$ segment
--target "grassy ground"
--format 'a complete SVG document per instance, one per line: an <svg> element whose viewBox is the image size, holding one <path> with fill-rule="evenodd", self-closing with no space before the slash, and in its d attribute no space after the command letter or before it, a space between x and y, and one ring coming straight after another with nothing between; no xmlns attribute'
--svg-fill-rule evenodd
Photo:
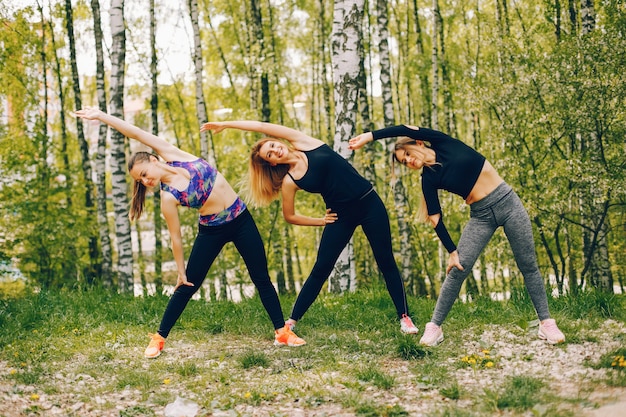
<svg viewBox="0 0 626 417"><path fill-rule="evenodd" d="M164 297L135 298L98 291L5 295L0 301L0 416L163 416L166 406L181 396L199 405L198 416L552 416L580 416L626 393L626 297L587 293L575 298L550 299L551 311L568 339L564 345L551 346L536 338L537 326L532 307L522 291L511 302L503 303L481 300L467 304L457 303L444 326L446 341L436 349L418 347L419 336L402 335L390 299L382 287L340 296L322 294L295 330L308 344L299 348L274 348L272 327L257 297L240 303L192 301L171 333L162 355L153 361L142 358L148 332L155 331L168 299ZM433 311L433 300L409 298L413 319L421 330ZM283 309L287 315L294 298L282 297Z"/></svg>

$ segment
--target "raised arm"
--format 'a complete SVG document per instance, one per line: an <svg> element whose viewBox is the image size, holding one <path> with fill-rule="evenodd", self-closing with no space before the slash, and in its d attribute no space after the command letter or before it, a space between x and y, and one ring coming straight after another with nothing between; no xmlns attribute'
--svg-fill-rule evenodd
<svg viewBox="0 0 626 417"><path fill-rule="evenodd" d="M126 121L105 113L98 109L89 107L76 111L74 116L89 120L97 120L115 129L125 136L138 141L147 146L155 150L161 157L167 161L171 161L175 160L182 161L194 160L198 158L179 149L163 139L139 128Z"/></svg>
<svg viewBox="0 0 626 417"><path fill-rule="evenodd" d="M267 136L286 140L292 144L297 150L308 150L316 148L324 143L320 140L309 136L297 130L280 125L265 122L255 121L226 121L222 122L209 122L205 123L201 126L200 131L206 131L210 130L215 133L219 133L226 128L232 128L247 131L257 132Z"/></svg>

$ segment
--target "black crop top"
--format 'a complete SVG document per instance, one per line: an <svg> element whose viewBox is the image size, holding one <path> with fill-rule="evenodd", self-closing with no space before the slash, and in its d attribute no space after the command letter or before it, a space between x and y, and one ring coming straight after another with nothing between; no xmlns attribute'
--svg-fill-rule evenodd
<svg viewBox="0 0 626 417"><path fill-rule="evenodd" d="M417 140L425 141L430 143L430 148L435 151L437 164L430 167L424 167L422 171L422 188L427 206L429 215L442 213L437 190L442 189L454 193L466 199L474 186L483 168L486 158L482 155L461 141L438 131L426 128L412 129L402 125L372 131L375 140L391 137L405 136Z"/></svg>
<svg viewBox="0 0 626 417"><path fill-rule="evenodd" d="M351 164L327 145L323 144L317 148L307 151L302 151L306 154L308 161L308 168L303 177L297 180L290 176L299 187L308 192L321 194L328 208L332 208L332 204L341 204L357 200L367 193L372 189L371 183L361 176Z"/></svg>
<svg viewBox="0 0 626 417"><path fill-rule="evenodd" d="M422 190L429 215L442 214L438 192L441 189L454 193L466 199L479 177L485 162L486 158L475 150L461 141L438 131L426 128L413 129L403 125L399 125L378 130L372 132L374 140L385 138L405 136L417 140L429 142L430 148L435 151L437 165L422 168ZM439 224L434 227L449 253L457 249L450 239L441 217Z"/></svg>

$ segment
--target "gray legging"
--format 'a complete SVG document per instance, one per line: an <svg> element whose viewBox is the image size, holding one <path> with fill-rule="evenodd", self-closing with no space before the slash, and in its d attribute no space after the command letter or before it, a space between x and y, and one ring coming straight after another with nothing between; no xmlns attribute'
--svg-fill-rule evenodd
<svg viewBox="0 0 626 417"><path fill-rule="evenodd" d="M470 220L462 232L457 248L461 265L465 268L463 272L453 267L447 276L442 286L431 321L440 327L459 294L462 284L474 265L478 257L491 238L497 227L502 226L511 246L516 262L524 278L524 282L534 306L540 320L544 320L550 317L544 283L538 267L531 224L528 214L518 196L509 185L504 182L484 198L470 205Z"/></svg>

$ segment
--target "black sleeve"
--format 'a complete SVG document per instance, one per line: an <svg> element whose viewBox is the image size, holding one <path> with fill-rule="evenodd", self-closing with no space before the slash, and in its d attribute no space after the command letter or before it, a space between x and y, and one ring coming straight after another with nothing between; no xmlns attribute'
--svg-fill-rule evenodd
<svg viewBox="0 0 626 417"><path fill-rule="evenodd" d="M445 226L443 222L443 216L440 216L438 223L434 229L436 233L443 245L449 253L454 252L457 248Z"/></svg>
<svg viewBox="0 0 626 417"><path fill-rule="evenodd" d="M452 138L439 131L420 127L416 129L410 128L404 125L398 125L373 131L372 134L374 140L378 140L386 138L405 136L417 140L432 142L437 142L443 140L452 139Z"/></svg>

